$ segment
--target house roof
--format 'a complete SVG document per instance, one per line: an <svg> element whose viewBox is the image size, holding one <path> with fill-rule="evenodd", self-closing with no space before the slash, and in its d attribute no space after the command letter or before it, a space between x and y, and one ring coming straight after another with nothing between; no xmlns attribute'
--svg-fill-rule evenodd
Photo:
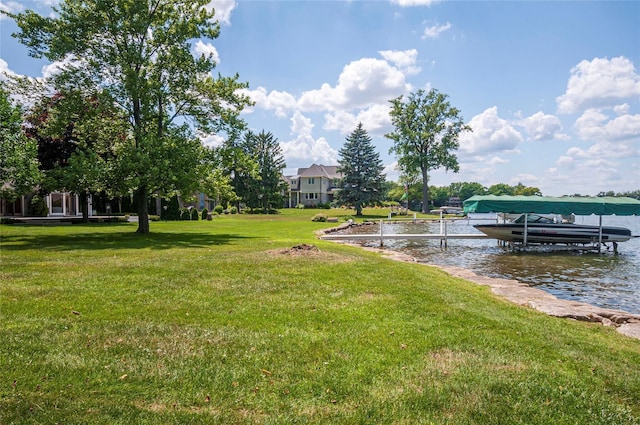
<svg viewBox="0 0 640 425"><path fill-rule="evenodd" d="M339 166L335 165L329 166L314 164L307 168L298 168L298 177L323 177L331 179L338 178L342 176L337 170Z"/></svg>

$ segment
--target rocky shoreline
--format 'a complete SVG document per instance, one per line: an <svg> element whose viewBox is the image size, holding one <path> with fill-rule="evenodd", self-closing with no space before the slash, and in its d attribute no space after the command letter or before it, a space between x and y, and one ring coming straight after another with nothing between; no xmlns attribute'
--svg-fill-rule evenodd
<svg viewBox="0 0 640 425"><path fill-rule="evenodd" d="M510 279L492 278L478 275L472 271L457 267L430 265L428 266L437 267L451 275L482 285L490 287L492 292L514 303L531 308L552 316L582 321L599 323L605 326L615 327L618 332L630 337L640 339L640 316L619 310L606 309L580 302L560 299L544 291ZM362 248L366 250L378 252L394 260L408 262L417 262L414 257L398 252L382 248L365 247L361 245L352 243L345 244ZM348 229L353 223L348 222L339 226L321 231L321 235Z"/></svg>

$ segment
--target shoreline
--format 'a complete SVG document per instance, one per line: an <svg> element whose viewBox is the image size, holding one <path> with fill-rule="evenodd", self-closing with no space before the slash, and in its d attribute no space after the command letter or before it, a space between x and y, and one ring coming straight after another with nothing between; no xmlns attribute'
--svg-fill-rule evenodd
<svg viewBox="0 0 640 425"><path fill-rule="evenodd" d="M640 316L619 310L607 309L581 302L560 299L553 295L540 289L532 287L512 279L494 278L479 275L472 271L459 267L437 265L419 262L412 256L385 248L366 247L358 244L340 241L331 241L356 247L373 252L377 252L393 260L419 264L440 269L453 276L481 285L489 287L493 293L516 304L534 309L551 316L595 323L616 328L617 332L632 338L640 339ZM321 231L322 234L343 230L345 225Z"/></svg>

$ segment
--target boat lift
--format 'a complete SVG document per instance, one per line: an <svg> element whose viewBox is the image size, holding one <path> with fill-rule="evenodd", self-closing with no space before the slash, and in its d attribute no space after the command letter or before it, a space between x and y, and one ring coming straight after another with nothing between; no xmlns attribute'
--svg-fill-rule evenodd
<svg viewBox="0 0 640 425"><path fill-rule="evenodd" d="M603 244L602 235L602 215L615 215L626 216L635 215L640 216L640 201L626 197L553 197L531 196L485 195L476 195L464 201L464 213L508 213L523 214L536 213L540 214L583 215L599 215L599 225L598 240L592 243L597 243L597 247L581 247L585 249L597 249L599 253ZM523 241L522 245L526 248L529 244L527 240L528 226L528 221L525 216ZM617 243L613 242L614 251L617 251ZM568 246L577 250L582 248L576 246Z"/></svg>

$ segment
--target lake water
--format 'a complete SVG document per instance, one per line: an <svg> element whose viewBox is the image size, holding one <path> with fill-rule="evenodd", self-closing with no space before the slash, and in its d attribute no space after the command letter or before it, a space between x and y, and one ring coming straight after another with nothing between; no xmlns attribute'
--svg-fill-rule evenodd
<svg viewBox="0 0 640 425"><path fill-rule="evenodd" d="M466 240L462 239L449 239L447 248L441 248L439 240L412 241L400 240L384 240L385 247L411 255L420 262L437 265L457 266L471 270L480 275L512 279L540 288L562 299L578 301L605 308L617 309L640 315L640 238L633 238L627 242L619 243L617 254L605 250L600 254L593 252L515 252L499 246L495 239ZM400 222L383 224L383 233L440 233L440 222L426 223ZM631 229L633 235L640 235L640 217L603 216L603 225L625 227ZM485 216L485 220L458 220L447 222L447 233L479 233L472 225L485 222L496 223ZM356 227L349 230L350 233L379 233L378 225ZM598 216L576 216L575 224L598 224ZM368 246L379 246L379 240L360 242Z"/></svg>

